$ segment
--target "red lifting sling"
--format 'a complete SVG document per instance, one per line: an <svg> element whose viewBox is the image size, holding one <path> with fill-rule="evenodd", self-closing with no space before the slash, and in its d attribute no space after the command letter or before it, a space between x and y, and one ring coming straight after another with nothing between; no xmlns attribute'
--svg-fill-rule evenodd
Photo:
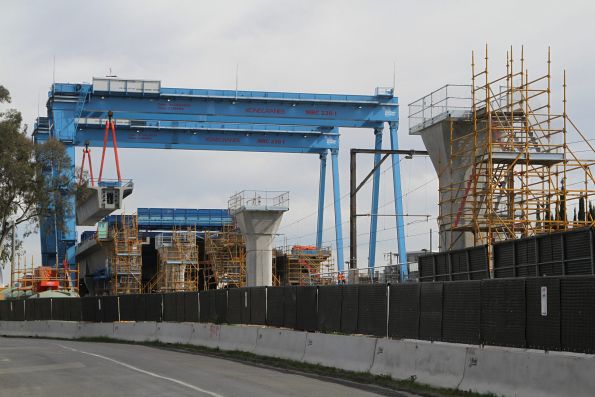
<svg viewBox="0 0 595 397"><path fill-rule="evenodd" d="M79 180L79 184L82 185L83 181L83 175L85 164L85 159L88 158L89 166L89 170L91 186L93 187L94 185L94 181L92 165L90 153L90 149L88 148L88 144L86 141L85 146L83 150L82 164L81 166Z"/></svg>
<svg viewBox="0 0 595 397"><path fill-rule="evenodd" d="M102 154L98 183L101 182L105 155L106 150L109 131L110 127L111 127L112 136L116 167L118 179L118 182L121 182L121 177L117 147L117 144L115 128L115 123L112 117L114 112L110 111L108 113L108 121L106 122L105 129L104 140Z"/></svg>

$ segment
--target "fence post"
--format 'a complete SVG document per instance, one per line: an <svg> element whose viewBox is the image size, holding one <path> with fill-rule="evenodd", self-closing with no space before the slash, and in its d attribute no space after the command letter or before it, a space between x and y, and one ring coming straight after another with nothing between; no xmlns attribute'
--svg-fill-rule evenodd
<svg viewBox="0 0 595 397"><path fill-rule="evenodd" d="M386 336L388 339L389 335L389 326L390 306L390 284L387 283L386 286L386 292L387 298L386 303L387 301L386 318Z"/></svg>

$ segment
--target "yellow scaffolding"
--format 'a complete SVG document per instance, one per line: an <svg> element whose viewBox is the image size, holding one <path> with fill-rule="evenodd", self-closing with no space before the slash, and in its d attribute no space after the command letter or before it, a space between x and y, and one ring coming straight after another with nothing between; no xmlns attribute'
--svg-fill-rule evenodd
<svg viewBox="0 0 595 397"><path fill-rule="evenodd" d="M112 253L110 259L111 267L110 292L112 295L125 294L136 294L142 292L142 242L138 236L138 219L136 215L131 215L127 216L122 214L119 223L112 228L111 233Z"/></svg>
<svg viewBox="0 0 595 397"><path fill-rule="evenodd" d="M191 291L197 291L199 285L198 280L199 268L199 252L196 240L196 229L189 228L186 230L173 230L171 234L166 234L157 236L155 245L158 252L159 261L158 264L158 272L149 283L149 292L168 292Z"/></svg>
<svg viewBox="0 0 595 397"><path fill-rule="evenodd" d="M54 267L48 266L36 266L32 256L30 264L25 257L19 256L16 261L15 266L11 268L11 278L10 285L12 297L22 297L50 290L63 291L70 291L77 295L79 291L78 278L78 266L73 268L65 263L61 266Z"/></svg>
<svg viewBox="0 0 595 397"><path fill-rule="evenodd" d="M314 246L296 246L290 247L278 248L274 250L274 273L281 285L315 285L328 284L335 281L329 276L334 270L334 265L332 255L331 247L317 248Z"/></svg>
<svg viewBox="0 0 595 397"><path fill-rule="evenodd" d="M232 224L224 226L222 231L205 231L205 248L206 266L205 270L206 288L243 287L246 285L246 248L244 239L237 226Z"/></svg>
<svg viewBox="0 0 595 397"><path fill-rule="evenodd" d="M451 230L460 232L450 243L452 248L459 238L472 237L468 245L488 244L491 265L491 242L524 237L593 224L593 211L589 209L595 183L591 169L595 161L584 157L595 152L589 142L569 119L566 112L566 75L564 71L562 89L562 113L553 113L551 97L551 56L548 48L547 73L538 77L529 77L522 48L519 62L514 58L512 48L507 52L506 73L493 79L488 67L488 49L486 45L483 69L478 71L474 52L471 57L472 79L471 94L472 100L471 119L465 128L451 120L449 173L463 177L451 177L452 183L442 189L440 223L451 225Z"/></svg>

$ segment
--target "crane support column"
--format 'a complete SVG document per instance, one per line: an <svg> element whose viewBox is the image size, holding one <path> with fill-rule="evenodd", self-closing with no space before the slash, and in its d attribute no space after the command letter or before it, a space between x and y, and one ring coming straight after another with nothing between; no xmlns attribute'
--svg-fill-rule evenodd
<svg viewBox="0 0 595 397"><path fill-rule="evenodd" d="M380 179L380 166L375 171L373 176L372 199L372 203L370 225L369 254L368 261L371 275L372 277L374 273L376 254L377 228L378 222L378 214ZM382 134L383 132L381 128L374 129L375 139L375 150L382 150ZM377 151L374 156L374 166L377 166L381 159L381 154Z"/></svg>
<svg viewBox="0 0 595 397"><path fill-rule="evenodd" d="M407 255L406 251L403 206L400 170L400 160L398 154L392 154L391 158L392 162L393 184L395 212L398 244L398 250L400 266L400 277L401 281L406 281L408 277ZM394 122L390 122L390 132L391 150L398 150L398 140L397 133L398 123Z"/></svg>
<svg viewBox="0 0 595 397"><path fill-rule="evenodd" d="M318 211L317 220L316 247L320 249L322 245L323 229L324 206L325 200L326 169L327 153L325 152L320 154L320 166L319 189Z"/></svg>
<svg viewBox="0 0 595 397"><path fill-rule="evenodd" d="M341 198L340 193L339 168L338 161L338 149L332 149L331 153L333 180L334 209L335 227L337 258L338 271L343 272L344 265L343 244L341 214L341 206L340 202Z"/></svg>

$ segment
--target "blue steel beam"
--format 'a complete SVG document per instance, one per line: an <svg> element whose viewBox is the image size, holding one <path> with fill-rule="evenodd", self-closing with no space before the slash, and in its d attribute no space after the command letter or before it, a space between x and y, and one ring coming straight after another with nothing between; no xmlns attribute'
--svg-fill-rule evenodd
<svg viewBox="0 0 595 397"><path fill-rule="evenodd" d="M344 266L344 257L343 253L344 249L343 244L342 230L341 213L341 203L339 171L338 160L338 150L331 150L331 158L333 178L334 213L336 242L338 272L343 272Z"/></svg>
<svg viewBox="0 0 595 397"><path fill-rule="evenodd" d="M167 88L162 88L159 95L149 97L136 94L121 94L93 92L84 106L80 117L107 118L107 112L112 110L116 119L149 120L171 120L172 113L177 121L221 122L285 124L308 126L374 128L381 127L384 123L398 120L398 99L394 97L350 95L283 93L247 91L206 90ZM75 97L77 84L55 84L48 102L49 106L74 111L79 97ZM88 88L83 84L78 93Z"/></svg>
<svg viewBox="0 0 595 397"><path fill-rule="evenodd" d="M324 209L325 197L326 175L326 169L327 153L325 152L320 154L320 165L318 206L317 221L316 246L318 248L322 248L323 228L323 223Z"/></svg>
<svg viewBox="0 0 595 397"><path fill-rule="evenodd" d="M376 254L377 231L378 219L377 215L378 213L380 181L380 166L375 171L373 176L372 197L372 202L370 224L369 253L368 260L368 264L372 277L374 273ZM382 136L383 132L382 129L375 129L375 150L382 150ZM377 166L381 159L381 155L378 151L374 156L374 166Z"/></svg>
<svg viewBox="0 0 595 397"><path fill-rule="evenodd" d="M268 130L261 128L256 129L247 125L242 128L226 130L201 128L185 129L130 127L130 126L116 126L118 147L123 148L136 148L200 150L240 151L263 152L306 153L322 153L339 147L339 134L335 132L323 132L306 129L299 131L295 129L285 131L281 130ZM92 147L103 147L104 127L80 124L74 142L75 146L83 146L86 142ZM107 144L112 145L111 139Z"/></svg>
<svg viewBox="0 0 595 397"><path fill-rule="evenodd" d="M408 278L408 272L407 257L405 239L404 219L403 214L403 206L400 169L400 160L398 154L391 154L392 166L395 214L398 244L398 250L400 266L400 279L405 282ZM397 133L398 123L390 123L390 132L391 150L399 150Z"/></svg>

